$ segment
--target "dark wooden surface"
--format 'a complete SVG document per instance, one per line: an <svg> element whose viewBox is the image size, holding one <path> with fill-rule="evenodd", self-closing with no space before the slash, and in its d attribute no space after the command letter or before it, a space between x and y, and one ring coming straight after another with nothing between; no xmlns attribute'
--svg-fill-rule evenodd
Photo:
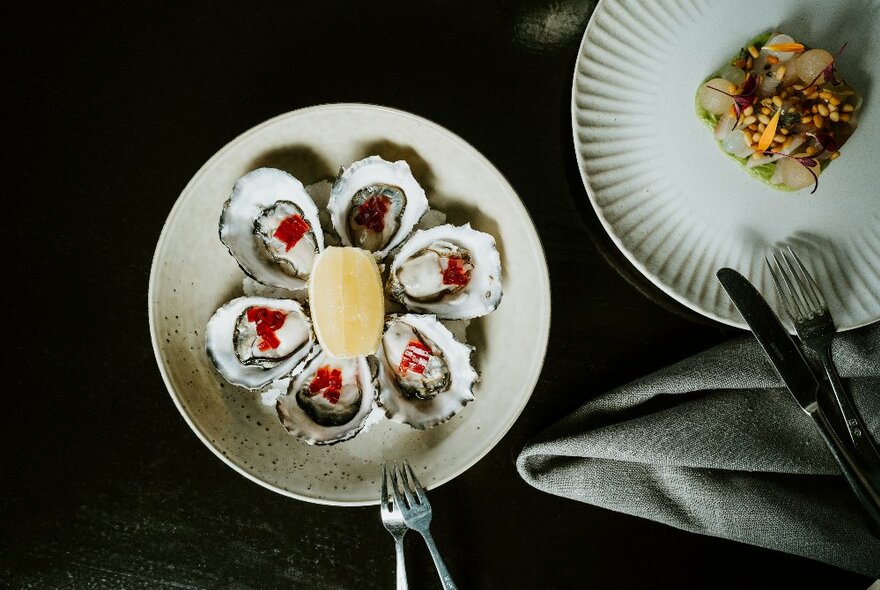
<svg viewBox="0 0 880 590"><path fill-rule="evenodd" d="M140 7L117 3L103 7L33 5L26 13L4 13L3 98L6 105L4 215L7 318L5 361L7 379L0 489L0 588L393 588L393 546L374 508L346 509L315 506L273 494L237 475L205 449L174 408L157 370L148 335L146 295L151 256L164 220L188 179L215 151L241 132L279 113L321 103L366 102L407 110L437 122L468 140L501 170L527 204L543 241L553 282L553 318L550 344L541 380L521 418L493 451L469 471L433 492L436 537L461 588L679 587L748 586L867 588L868 580L816 562L682 531L539 493L520 481L512 462L526 440L590 397L728 338L736 332L705 321L663 298L620 258L590 209L574 163L569 117L572 69L593 2L496 0L409 2L166 3ZM411 587L440 588L424 548L413 535L407 543Z"/></svg>

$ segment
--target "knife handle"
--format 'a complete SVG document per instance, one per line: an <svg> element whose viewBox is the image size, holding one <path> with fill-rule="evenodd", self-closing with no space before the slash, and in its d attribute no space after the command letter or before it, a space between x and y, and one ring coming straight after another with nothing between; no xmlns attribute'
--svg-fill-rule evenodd
<svg viewBox="0 0 880 590"><path fill-rule="evenodd" d="M875 487L880 486L880 452L874 443L870 432L861 418L842 382L832 359L829 342L829 347L819 355L829 381L833 395L833 400L840 411L843 426L872 483Z"/></svg>
<svg viewBox="0 0 880 590"><path fill-rule="evenodd" d="M837 435L825 415L820 408L815 407L807 412L815 421L820 432L853 492L871 519L873 526L868 527L876 537L880 528L880 493L872 484L868 475L861 467L850 451Z"/></svg>

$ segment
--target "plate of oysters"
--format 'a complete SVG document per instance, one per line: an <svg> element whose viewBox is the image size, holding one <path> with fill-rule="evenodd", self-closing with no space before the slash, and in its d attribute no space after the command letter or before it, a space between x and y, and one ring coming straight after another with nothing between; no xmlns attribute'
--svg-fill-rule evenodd
<svg viewBox="0 0 880 590"><path fill-rule="evenodd" d="M376 504L380 463L408 458L429 489L448 481L478 461L501 439L525 406L540 374L549 335L550 301L548 272L537 233L517 194L493 165L460 137L420 117L383 107L342 103L303 109L274 118L244 133L215 154L188 183L170 213L156 247L149 286L149 318L156 359L171 397L188 424L207 447L236 471L273 491L303 500L334 505Z"/></svg>

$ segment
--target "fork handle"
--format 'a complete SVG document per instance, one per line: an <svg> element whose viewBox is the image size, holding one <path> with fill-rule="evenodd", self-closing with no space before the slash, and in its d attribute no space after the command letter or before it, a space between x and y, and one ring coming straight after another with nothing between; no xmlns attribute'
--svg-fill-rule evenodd
<svg viewBox="0 0 880 590"><path fill-rule="evenodd" d="M428 529L421 532L431 555L440 578L441 583L444 590L457 590L457 587L448 571L440 554Z"/></svg>
<svg viewBox="0 0 880 590"><path fill-rule="evenodd" d="M880 454L872 439L871 435L845 389L833 361L829 345L820 354L820 359L830 382L835 401L840 411L848 436L867 471L873 485L880 488Z"/></svg>
<svg viewBox="0 0 880 590"><path fill-rule="evenodd" d="M880 538L880 495L880 491L875 487L845 444L838 437L821 408L816 407L807 412L815 422L834 459L838 464L848 484L870 518L869 529L875 537Z"/></svg>
<svg viewBox="0 0 880 590"><path fill-rule="evenodd" d="M396 590L408 590L408 586L406 570L403 547L403 538L395 538L396 568Z"/></svg>

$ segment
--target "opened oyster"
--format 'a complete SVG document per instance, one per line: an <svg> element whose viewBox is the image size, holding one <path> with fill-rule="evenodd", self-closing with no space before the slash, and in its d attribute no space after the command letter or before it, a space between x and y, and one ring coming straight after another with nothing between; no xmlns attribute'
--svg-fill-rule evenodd
<svg viewBox="0 0 880 590"><path fill-rule="evenodd" d="M262 297L239 297L220 307L208 322L206 330L206 352L219 371L230 383L252 390L262 388L275 379L297 371L313 353L315 338L310 321L297 301L286 299L274 299Z"/></svg>
<svg viewBox="0 0 880 590"><path fill-rule="evenodd" d="M469 224L458 227L447 224L415 232L396 254L391 264L387 289L389 296L413 311L432 313L443 319L470 319L488 314L498 306L502 295L500 258L493 236L472 229Z"/></svg>
<svg viewBox="0 0 880 590"><path fill-rule="evenodd" d="M431 315L406 314L388 317L378 354L380 392L378 403L385 411L387 417L419 429L425 429L448 420L474 398L472 391L477 375L469 360L473 347L458 342L447 328Z"/></svg>
<svg viewBox="0 0 880 590"><path fill-rule="evenodd" d="M371 156L352 164L341 172L332 187L328 207L333 225L344 245L360 247L373 252L377 259L382 259L411 233L415 225L428 209L428 203L424 191L413 176L406 161L388 162L378 156Z"/></svg>
<svg viewBox="0 0 880 590"><path fill-rule="evenodd" d="M302 372L291 380L287 393L278 397L276 407L279 419L287 431L310 444L324 445L344 441L356 435L363 428L372 410L376 392L370 367L366 358L340 359L331 357L322 352L308 363Z"/></svg>
<svg viewBox="0 0 880 590"><path fill-rule="evenodd" d="M324 249L323 232L321 228L317 208L300 181L284 171L268 168L260 168L244 176L237 181L221 215L219 228L220 238L246 274L263 284L294 290L305 288L314 258Z"/></svg>

